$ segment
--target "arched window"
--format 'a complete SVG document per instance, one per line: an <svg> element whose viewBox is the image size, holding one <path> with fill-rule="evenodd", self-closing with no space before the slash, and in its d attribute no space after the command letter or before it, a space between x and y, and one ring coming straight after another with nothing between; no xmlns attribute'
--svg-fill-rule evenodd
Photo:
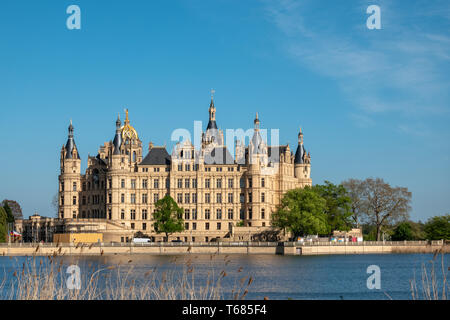
<svg viewBox="0 0 450 320"><path fill-rule="evenodd" d="M133 151L133 158L132 156L133 162L136 162L136 153L137 152Z"/></svg>

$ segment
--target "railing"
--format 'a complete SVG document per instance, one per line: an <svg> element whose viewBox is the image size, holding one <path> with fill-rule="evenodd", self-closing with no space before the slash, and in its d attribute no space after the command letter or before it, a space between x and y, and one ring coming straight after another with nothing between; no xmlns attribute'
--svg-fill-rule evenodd
<svg viewBox="0 0 450 320"><path fill-rule="evenodd" d="M89 243L62 243L58 244L54 243L34 243L30 242L26 243L0 243L0 247L24 248L37 247L38 245L41 247L56 248L60 246L81 247L138 247L275 247L279 246L290 247L313 246L384 246L412 246L443 245L443 240L436 240L434 241L374 241L352 242L296 242L266 242L244 241L216 242L158 242L136 243L131 242Z"/></svg>

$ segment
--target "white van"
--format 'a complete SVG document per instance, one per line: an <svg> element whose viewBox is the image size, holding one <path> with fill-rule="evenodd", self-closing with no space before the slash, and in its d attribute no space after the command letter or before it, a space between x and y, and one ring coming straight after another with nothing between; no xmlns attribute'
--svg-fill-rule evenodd
<svg viewBox="0 0 450 320"><path fill-rule="evenodd" d="M147 238L133 238L132 242L135 243L147 243L151 242L151 239Z"/></svg>

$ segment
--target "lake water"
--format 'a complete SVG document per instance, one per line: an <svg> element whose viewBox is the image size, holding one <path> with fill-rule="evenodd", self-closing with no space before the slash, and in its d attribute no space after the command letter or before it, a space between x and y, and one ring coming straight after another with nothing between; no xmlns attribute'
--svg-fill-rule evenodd
<svg viewBox="0 0 450 320"><path fill-rule="evenodd" d="M182 270L187 260L194 267L196 278L203 283L208 272L214 271L217 276L224 269L228 275L223 279L224 298L230 298L233 285L244 276L251 276L253 279L246 299L308 299L395 299L411 299L410 281L415 278L419 291L421 291L422 273L422 264L426 264L429 272L433 254L378 254L356 255L298 256L263 255L193 255L175 256L150 256L144 255L122 256L74 257L55 258L62 259L63 268L73 264L79 265L82 273L88 274L94 269L120 265L120 270L123 274L132 269L131 275L138 279L144 277L145 273L153 268L158 272ZM19 270L27 257L0 257L0 283L5 279L4 291L11 281L14 270ZM381 289L367 289L368 276L367 268L372 265L379 266L381 273ZM435 268L439 287L442 288L442 272L441 255L435 259ZM450 264L450 259L448 254L443 257L446 274Z"/></svg>

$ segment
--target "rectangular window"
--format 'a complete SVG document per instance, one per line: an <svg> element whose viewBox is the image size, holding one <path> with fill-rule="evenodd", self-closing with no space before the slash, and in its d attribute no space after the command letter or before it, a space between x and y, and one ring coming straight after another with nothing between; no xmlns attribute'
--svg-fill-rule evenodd
<svg viewBox="0 0 450 320"><path fill-rule="evenodd" d="M192 225L192 230L196 230L197 228L196 229L197 225L198 224L194 223ZM194 237L193 240L194 242Z"/></svg>
<svg viewBox="0 0 450 320"><path fill-rule="evenodd" d="M136 218L136 212L133 208L131 211L130 209L130 218L131 220L135 220Z"/></svg>
<svg viewBox="0 0 450 320"><path fill-rule="evenodd" d="M228 193L228 203L233 203L233 193Z"/></svg>
<svg viewBox="0 0 450 320"><path fill-rule="evenodd" d="M252 210L250 207L248 210L248 218L250 221L253 217L252 216Z"/></svg>
<svg viewBox="0 0 450 320"><path fill-rule="evenodd" d="M265 200L265 193L261 193L261 202L263 202L264 204Z"/></svg>
<svg viewBox="0 0 450 320"><path fill-rule="evenodd" d="M159 179L155 179L154 182L154 187L155 189L159 189Z"/></svg>
<svg viewBox="0 0 450 320"><path fill-rule="evenodd" d="M148 187L148 180L147 179L143 179L142 182L142 187L143 189L147 189Z"/></svg>
<svg viewBox="0 0 450 320"><path fill-rule="evenodd" d="M183 171L183 165L182 164L178 164L178 171Z"/></svg>
<svg viewBox="0 0 450 320"><path fill-rule="evenodd" d="M218 188L222 188L222 179L218 178L220 179L217 179L216 183L216 187Z"/></svg>
<svg viewBox="0 0 450 320"><path fill-rule="evenodd" d="M148 202L148 195L146 194L142 194L142 202L143 204L147 204Z"/></svg>
<svg viewBox="0 0 450 320"><path fill-rule="evenodd" d="M189 230L189 223L185 223L185 230Z"/></svg>
<svg viewBox="0 0 450 320"><path fill-rule="evenodd" d="M185 171L190 171L190 166L191 165L187 164L185 166Z"/></svg>
<svg viewBox="0 0 450 320"><path fill-rule="evenodd" d="M222 218L222 211L221 209L217 209L216 214L216 218L217 220L221 220Z"/></svg>
<svg viewBox="0 0 450 320"><path fill-rule="evenodd" d="M112 203L112 195L110 192L108 195L108 203ZM85 202L85 198L83 196L83 202Z"/></svg>
<svg viewBox="0 0 450 320"><path fill-rule="evenodd" d="M121 194L121 203L125 203L125 194Z"/></svg>
<svg viewBox="0 0 450 320"><path fill-rule="evenodd" d="M155 193L154 196L154 203L158 202L159 200L159 194Z"/></svg>
<svg viewBox="0 0 450 320"><path fill-rule="evenodd" d="M240 196L240 203L244 203L245 201L244 193L241 193Z"/></svg>
<svg viewBox="0 0 450 320"><path fill-rule="evenodd" d="M207 222L206 224L205 222L205 230L209 230L210 226L211 225Z"/></svg>
<svg viewBox="0 0 450 320"><path fill-rule="evenodd" d="M189 220L190 218L190 210L189 209L185 209L185 220Z"/></svg>
<svg viewBox="0 0 450 320"><path fill-rule="evenodd" d="M197 220L197 209L192 209L192 218L193 220Z"/></svg>
<svg viewBox="0 0 450 320"><path fill-rule="evenodd" d="M232 179L228 179L228 188L233 188L234 180Z"/></svg>
<svg viewBox="0 0 450 320"><path fill-rule="evenodd" d="M265 219L265 209L263 209L265 208L261 209L261 219Z"/></svg>
<svg viewBox="0 0 450 320"><path fill-rule="evenodd" d="M135 229L135 224L133 223L131 223L131 229Z"/></svg>
<svg viewBox="0 0 450 320"><path fill-rule="evenodd" d="M264 188L265 186L265 178L261 178L261 187Z"/></svg>
<svg viewBox="0 0 450 320"><path fill-rule="evenodd" d="M148 229L146 228L147 226L147 224L145 223L142 224L142 229L144 230Z"/></svg>
<svg viewBox="0 0 450 320"><path fill-rule="evenodd" d="M182 203L183 201L183 197L182 193L178 193L177 196L177 201L178 203Z"/></svg>
<svg viewBox="0 0 450 320"><path fill-rule="evenodd" d="M205 179L205 188L208 188L209 190L210 186L210 179Z"/></svg>
<svg viewBox="0 0 450 320"><path fill-rule="evenodd" d="M178 179L177 182L177 187L181 189L182 187L182 179Z"/></svg>
<svg viewBox="0 0 450 320"><path fill-rule="evenodd" d="M245 182L244 178L241 178L240 181L240 188L244 188L245 186Z"/></svg>
<svg viewBox="0 0 450 320"><path fill-rule="evenodd" d="M122 220L125 219L125 213L123 208L121 211L121 218Z"/></svg>
<svg viewBox="0 0 450 320"><path fill-rule="evenodd" d="M190 179L185 179L185 188L190 188Z"/></svg>
<svg viewBox="0 0 450 320"><path fill-rule="evenodd" d="M240 209L240 219L243 220L245 219L245 216L244 209Z"/></svg>
<svg viewBox="0 0 450 320"><path fill-rule="evenodd" d="M217 203L222 203L222 194L221 193L217 193L216 196Z"/></svg>
<svg viewBox="0 0 450 320"><path fill-rule="evenodd" d="M205 218L206 220L210 220L210 210L209 209L205 209Z"/></svg>
<svg viewBox="0 0 450 320"><path fill-rule="evenodd" d="M130 201L131 199L131 204L135 204L136 202L136 195L135 194L131 194Z"/></svg>
<svg viewBox="0 0 450 320"><path fill-rule="evenodd" d="M210 195L211 194L207 193L205 195L205 203L210 203Z"/></svg>
<svg viewBox="0 0 450 320"><path fill-rule="evenodd" d="M74 192L77 191L77 183L75 182L73 182L73 190Z"/></svg>
<svg viewBox="0 0 450 320"><path fill-rule="evenodd" d="M192 179L192 188L197 188L197 179L195 178L196 179Z"/></svg>
<svg viewBox="0 0 450 320"><path fill-rule="evenodd" d="M75 196L73 196L73 205L76 205L77 203L77 197Z"/></svg>
<svg viewBox="0 0 450 320"><path fill-rule="evenodd" d="M217 230L221 230L221 223L219 223L221 222L217 223Z"/></svg>
<svg viewBox="0 0 450 320"><path fill-rule="evenodd" d="M142 212L142 220L147 220L148 216L148 212L147 209L143 209Z"/></svg>
<svg viewBox="0 0 450 320"><path fill-rule="evenodd" d="M166 188L169 189L170 187L170 179L168 178L166 178Z"/></svg>
<svg viewBox="0 0 450 320"><path fill-rule="evenodd" d="M187 193L185 195L185 203L188 203L186 204L190 203L190 195L191 194Z"/></svg>
<svg viewBox="0 0 450 320"><path fill-rule="evenodd" d="M249 203L253 202L252 201L252 194L253 193L249 192L248 197Z"/></svg>
<svg viewBox="0 0 450 320"><path fill-rule="evenodd" d="M248 180L248 187L251 188L252 188L252 180L250 177Z"/></svg>
<svg viewBox="0 0 450 320"><path fill-rule="evenodd" d="M125 179L121 179L121 188L125 188Z"/></svg>
<svg viewBox="0 0 450 320"><path fill-rule="evenodd" d="M197 203L197 194L196 193L192 193L192 203Z"/></svg>
<svg viewBox="0 0 450 320"><path fill-rule="evenodd" d="M136 181L137 180L133 179L131 181L131 187L132 189L136 189Z"/></svg>
<svg viewBox="0 0 450 320"><path fill-rule="evenodd" d="M229 220L233 220L233 209L228 209L228 218Z"/></svg>

